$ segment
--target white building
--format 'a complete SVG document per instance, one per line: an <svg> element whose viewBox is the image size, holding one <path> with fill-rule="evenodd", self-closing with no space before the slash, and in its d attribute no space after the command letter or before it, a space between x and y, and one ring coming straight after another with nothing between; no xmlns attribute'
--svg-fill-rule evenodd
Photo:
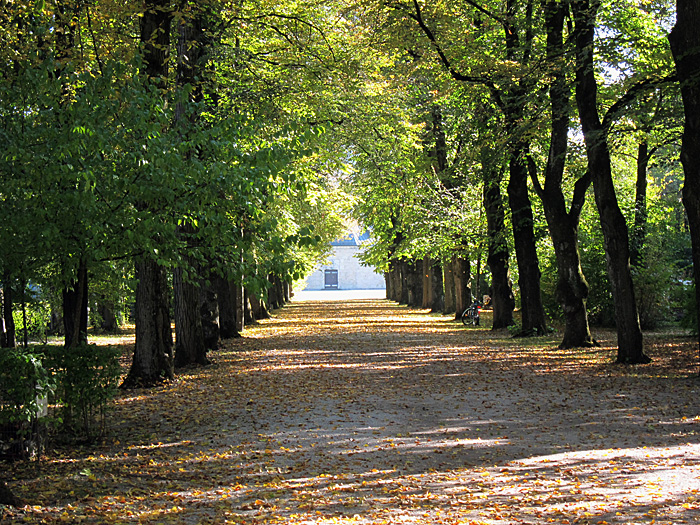
<svg viewBox="0 0 700 525"><path fill-rule="evenodd" d="M383 275L375 272L373 267L362 266L358 257L361 243L369 239L369 234L365 233L358 238L355 234L351 234L344 238L331 243L332 253L329 257L327 263L319 267L307 278L305 290L337 289L342 290L385 289L385 281Z"/></svg>

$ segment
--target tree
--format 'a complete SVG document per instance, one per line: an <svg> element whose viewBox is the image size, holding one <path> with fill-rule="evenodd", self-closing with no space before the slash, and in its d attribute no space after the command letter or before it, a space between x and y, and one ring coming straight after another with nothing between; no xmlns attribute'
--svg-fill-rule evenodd
<svg viewBox="0 0 700 525"><path fill-rule="evenodd" d="M613 289L618 340L618 351L617 362L622 363L646 363L650 361L643 349L643 339L638 316L632 278L629 263L629 239L626 221L619 207L612 176L610 153L607 139L608 127L601 119L598 112L598 89L593 59L596 18L600 4L597 0L573 0L572 7L575 20L576 62L576 99L588 157L588 169L592 178L596 203L599 213L604 236L609 278Z"/></svg>
<svg viewBox="0 0 700 525"><path fill-rule="evenodd" d="M559 348L567 348L592 345L594 341L591 335L586 310L586 300L588 296L588 286L581 269L578 241L578 227L587 189L592 181L588 171L576 181L570 207L568 211L562 187L568 147L568 135L570 123L570 95L566 71L564 39L564 22L567 8L565 3L550 1L544 4L544 21L547 37L546 51L548 72L551 78L549 88L549 100L551 111L550 137L543 187L535 170L534 161L530 158L533 185L541 199L555 252L558 278L556 292L563 311L565 322L565 332Z"/></svg>
<svg viewBox="0 0 700 525"><path fill-rule="evenodd" d="M683 187L683 202L686 209L691 236L693 261L693 273L695 285L696 303L700 306L700 242L700 36L698 29L700 22L700 5L694 0L677 0L676 23L669 36L684 105L685 121L681 153L681 160L685 175L685 181ZM700 307L698 310L698 326L700 326Z"/></svg>
<svg viewBox="0 0 700 525"><path fill-rule="evenodd" d="M169 288L164 268L153 258L148 255L143 255L135 262L137 283L135 320L136 324L136 335L135 348L131 367L123 385L124 387L149 386L173 378L173 346L169 309ZM140 39L144 49L143 63L144 67L143 74L154 87L164 87L167 79L170 45L170 32L172 17L172 7L169 0L146 0L140 26ZM147 211L147 203L140 205L143 211Z"/></svg>

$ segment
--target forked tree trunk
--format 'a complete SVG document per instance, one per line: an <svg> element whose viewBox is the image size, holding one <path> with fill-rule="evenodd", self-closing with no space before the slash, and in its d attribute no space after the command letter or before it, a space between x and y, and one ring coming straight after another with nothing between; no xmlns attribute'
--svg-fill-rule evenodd
<svg viewBox="0 0 700 525"><path fill-rule="evenodd" d="M545 23L547 30L547 56L552 69L549 93L552 117L550 133L550 145L545 174L545 185L541 188L536 171L532 172L534 186L542 201L555 252L558 276L556 294L561 305L565 321L565 333L559 348L566 348L592 346L595 342L591 335L587 316L586 303L589 289L581 270L578 246L578 234L580 215L591 180L588 173L576 181L570 210L567 213L566 202L562 187L567 152L570 111L570 92L564 67L561 61L564 54L563 25L567 9L565 5L553 0L547 0L545 7Z"/></svg>
<svg viewBox="0 0 700 525"><path fill-rule="evenodd" d="M572 4L575 20L577 70L576 75L576 98L588 159L588 168L593 180L595 199L600 218L606 256L608 275L613 293L618 341L617 363L634 364L651 362L643 350L643 339L636 304L630 265L629 242L627 224L618 204L613 181L610 154L608 147L607 134L598 114L597 85L593 60L595 25L598 3L587 0L574 0Z"/></svg>
<svg viewBox="0 0 700 525"><path fill-rule="evenodd" d="M534 232L534 223L527 182L528 176L524 157L526 153L526 149L524 145L518 143L511 155L508 194L513 226L513 237L518 269L522 320L522 333L528 335L546 333L547 327L546 318L542 302L540 282L541 276Z"/></svg>
<svg viewBox="0 0 700 525"><path fill-rule="evenodd" d="M684 105L685 121L681 153L681 161L684 169L685 179L683 190L683 202L686 209L691 237L693 262L693 273L695 285L698 321L700 328L700 30L700 4L695 0L677 0L676 23L669 37Z"/></svg>

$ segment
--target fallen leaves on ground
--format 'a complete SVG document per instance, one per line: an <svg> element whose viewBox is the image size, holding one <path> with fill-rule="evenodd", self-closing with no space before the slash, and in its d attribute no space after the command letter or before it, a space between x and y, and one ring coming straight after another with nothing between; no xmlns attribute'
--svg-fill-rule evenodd
<svg viewBox="0 0 700 525"><path fill-rule="evenodd" d="M378 300L342 303L292 303L211 354L213 365L184 371L175 382L159 388L121 392L109 417L109 434L103 443L84 448L65 447L50 451L41 461L8 466L8 485L30 505L20 509L2 508L4 523L68 523L413 524L657 524L700 523L700 383L695 376L696 344L688 337L648 333L645 343L654 363L641 366L614 366L613 334L597 333L601 348L557 350L557 337L516 339L482 328L466 328L450 319Z"/></svg>

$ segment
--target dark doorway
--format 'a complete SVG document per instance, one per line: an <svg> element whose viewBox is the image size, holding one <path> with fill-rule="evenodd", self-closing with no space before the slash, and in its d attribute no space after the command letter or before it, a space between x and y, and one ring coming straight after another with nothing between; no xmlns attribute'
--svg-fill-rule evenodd
<svg viewBox="0 0 700 525"><path fill-rule="evenodd" d="M329 289L338 289L338 270L332 269L326 269L324 272L324 288Z"/></svg>

